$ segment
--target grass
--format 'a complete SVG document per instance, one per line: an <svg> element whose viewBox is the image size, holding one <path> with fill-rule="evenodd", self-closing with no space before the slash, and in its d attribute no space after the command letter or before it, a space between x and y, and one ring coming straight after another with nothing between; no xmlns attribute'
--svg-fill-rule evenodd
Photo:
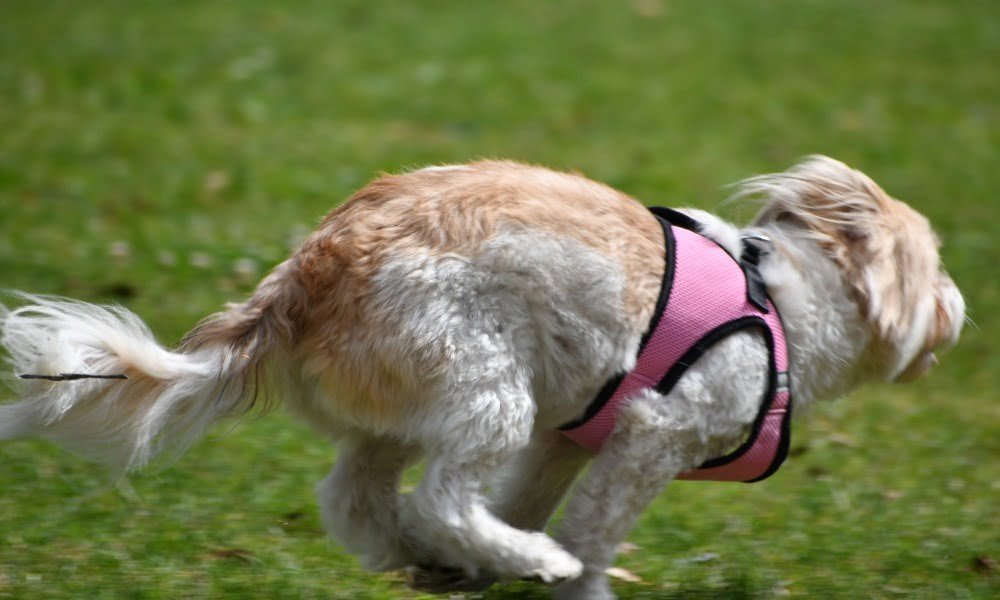
<svg viewBox="0 0 1000 600"><path fill-rule="evenodd" d="M806 153L826 153L856 165L930 217L944 240L943 260L965 293L976 324L932 376L911 387L874 386L818 410L795 428L794 457L776 478L754 486L678 482L657 500L629 539L641 547L618 562L642 577L641 584L615 583L622 598L793 597L854 598L986 598L1000 595L1000 417L1000 361L993 335L1000 326L998 211L1000 7L988 2L817 0L784 1L478 2L30 2L7 0L0 9L0 287L123 303L144 317L163 342L174 343L198 318L243 295L327 210L377 172L495 155L582 171L648 202L719 209L726 184L750 174L783 169ZM39 441L0 446L0 598L396 598L415 598L398 576L367 574L322 536L311 489L334 459L329 445L280 413L219 430L171 467L112 486L100 470ZM519 583L490 590L485 599L546 597L540 586ZM747 218L737 207L721 207L724 214Z"/></svg>

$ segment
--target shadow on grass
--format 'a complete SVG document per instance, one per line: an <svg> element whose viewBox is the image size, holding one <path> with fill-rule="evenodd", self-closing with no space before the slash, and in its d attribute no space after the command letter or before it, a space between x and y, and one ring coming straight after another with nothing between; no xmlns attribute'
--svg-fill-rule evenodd
<svg viewBox="0 0 1000 600"><path fill-rule="evenodd" d="M716 584L702 582L680 583L670 589L659 588L652 584L614 584L614 590L621 600L744 600L767 597L770 595L765 588L748 576L736 575ZM519 582L495 586L482 594L482 600L548 600L552 598L551 590L543 585Z"/></svg>

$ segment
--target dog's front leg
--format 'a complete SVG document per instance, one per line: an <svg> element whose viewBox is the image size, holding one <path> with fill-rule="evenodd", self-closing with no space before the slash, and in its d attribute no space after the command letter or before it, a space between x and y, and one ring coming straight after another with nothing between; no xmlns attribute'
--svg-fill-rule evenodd
<svg viewBox="0 0 1000 600"><path fill-rule="evenodd" d="M469 579L476 579L480 573L491 573L502 579L537 578L550 584L577 576L582 568L580 562L544 533L524 531L508 525L489 511L483 492L490 475L529 444L535 410L529 382L520 369L512 367L499 372L494 380L481 376L473 380L467 377L456 383L453 393L458 397L443 397L436 406L425 411L425 423L434 423L425 429L435 436L426 441L428 457L423 479L413 492L405 496L401 506L401 521L405 534L433 553L435 560L430 570L440 566L461 568Z"/></svg>
<svg viewBox="0 0 1000 600"><path fill-rule="evenodd" d="M604 573L613 561L617 544L622 541L643 510L674 477L694 461L689 449L698 446L697 435L664 418L658 411L669 400L648 389L621 410L615 431L605 443L590 469L575 489L567 505L566 516L560 524L557 539L584 564L584 572L579 578L564 583L556 588L555 596L560 600L608 600L616 598Z"/></svg>
<svg viewBox="0 0 1000 600"><path fill-rule="evenodd" d="M519 529L539 531L543 530L566 493L582 469L593 455L558 431L547 430L536 433L528 447L521 451L503 470L493 485L491 511L510 525Z"/></svg>
<svg viewBox="0 0 1000 600"><path fill-rule="evenodd" d="M543 531L549 519L584 465L593 455L557 431L546 430L535 433L530 443L501 469L501 473L491 485L492 497L490 512L510 526L524 531ZM471 577L461 568L427 565L411 570L411 587L436 593L484 590L498 581L497 575L485 569Z"/></svg>

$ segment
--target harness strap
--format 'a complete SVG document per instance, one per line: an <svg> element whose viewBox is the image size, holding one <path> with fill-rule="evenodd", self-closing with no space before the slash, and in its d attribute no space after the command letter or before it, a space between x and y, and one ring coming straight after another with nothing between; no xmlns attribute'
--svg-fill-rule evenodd
<svg viewBox="0 0 1000 600"><path fill-rule="evenodd" d="M768 313L768 298L766 285L759 271L760 258L763 252L755 237L743 237L742 242L742 251L739 263L746 279L748 301L763 313Z"/></svg>

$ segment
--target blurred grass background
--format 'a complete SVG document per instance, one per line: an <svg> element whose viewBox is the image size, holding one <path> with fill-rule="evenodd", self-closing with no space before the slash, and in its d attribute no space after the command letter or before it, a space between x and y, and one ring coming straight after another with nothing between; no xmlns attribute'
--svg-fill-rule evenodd
<svg viewBox="0 0 1000 600"><path fill-rule="evenodd" d="M485 156L514 158L583 172L653 204L702 206L741 220L751 216L737 207L720 205L726 184L752 174L784 169L806 153L826 153L863 169L890 192L929 216L944 240L943 256L978 323L930 378L909 387L875 386L818 410L795 428L794 456L778 476L754 486L678 482L659 498L629 539L640 547L618 560L644 582L615 584L622 598L772 597L867 598L986 598L1000 595L1000 404L1000 365L992 335L1000 327L998 273L1000 4L988 1L861 0L469 2L167 1L0 2L0 287L122 303L144 317L163 342L172 344L199 318L244 295L332 207L376 173ZM413 598L398 575L363 574L352 559L324 540L311 490L334 458L329 445L280 413L219 430L173 466L114 487L98 469L38 441L0 446L0 598ZM517 584L492 589L485 598L546 597L540 586Z"/></svg>

